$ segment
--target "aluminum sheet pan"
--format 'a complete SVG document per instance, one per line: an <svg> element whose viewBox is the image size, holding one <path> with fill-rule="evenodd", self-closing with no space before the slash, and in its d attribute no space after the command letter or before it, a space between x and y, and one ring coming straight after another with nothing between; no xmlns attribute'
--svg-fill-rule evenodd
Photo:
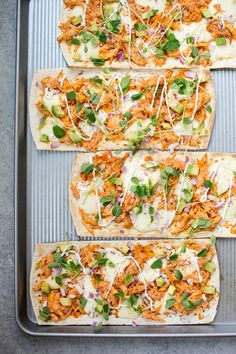
<svg viewBox="0 0 236 354"><path fill-rule="evenodd" d="M236 304L235 300L236 288L236 240L218 240L217 245L219 256L221 276L221 296L216 319L213 325L187 326L137 327L105 327L99 333L89 326L51 327L40 327L36 324L29 296L28 281L33 251L36 243L63 241L67 238L72 240L77 238L70 214L68 199L68 183L74 152L63 152L37 151L31 136L29 125L26 97L26 86L28 96L34 69L66 67L65 63L56 40L57 36L57 26L59 19L61 0L30 0L29 5L27 0L19 1L17 88L16 127L16 318L19 326L26 332L33 335L92 336L193 336L236 335ZM236 70L221 70L213 72L216 87L217 103L216 119L209 151L236 152ZM28 47L27 44L27 24L28 26ZM28 62L25 62L28 55ZM28 71L26 69L28 63Z"/></svg>

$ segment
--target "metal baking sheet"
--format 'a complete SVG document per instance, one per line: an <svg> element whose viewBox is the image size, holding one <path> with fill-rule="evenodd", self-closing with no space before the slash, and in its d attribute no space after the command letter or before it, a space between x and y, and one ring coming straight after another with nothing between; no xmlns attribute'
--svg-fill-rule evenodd
<svg viewBox="0 0 236 354"><path fill-rule="evenodd" d="M36 243L62 241L67 238L72 240L77 238L70 214L68 202L68 181L74 152L63 152L37 151L34 144L30 133L27 107L27 101L34 69L66 67L66 65L56 41L61 0L19 0L18 7L18 44L16 102L16 136L15 155L16 173L15 177L16 191L15 233L16 241L15 255L16 259L16 285L15 289L16 303L16 320L21 329L29 334L51 336L154 336L158 337L179 336L219 336L236 335L236 304L235 300L236 286L236 276L234 271L236 267L236 241L232 239L218 240L217 245L219 256L221 276L221 296L216 319L212 325L186 326L138 327L116 326L104 327L99 333L89 326L37 327L29 296L29 286L28 282L32 256ZM236 152L236 70L221 70L213 72L216 87L217 103L216 119L209 151Z"/></svg>

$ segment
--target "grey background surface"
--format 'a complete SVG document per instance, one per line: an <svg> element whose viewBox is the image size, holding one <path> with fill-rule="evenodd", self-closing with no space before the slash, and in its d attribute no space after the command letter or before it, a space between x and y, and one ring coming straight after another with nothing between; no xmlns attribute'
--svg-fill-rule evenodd
<svg viewBox="0 0 236 354"><path fill-rule="evenodd" d="M0 353L72 353L119 353L181 353L185 354L190 353L221 353L230 354L236 352L236 338L168 339L151 339L147 338L133 339L83 339L37 338L26 335L19 330L15 322L14 315L14 213L14 104L15 69L16 6L16 0L0 0L0 79L1 83L0 104L0 217L0 277L1 281L0 292Z"/></svg>

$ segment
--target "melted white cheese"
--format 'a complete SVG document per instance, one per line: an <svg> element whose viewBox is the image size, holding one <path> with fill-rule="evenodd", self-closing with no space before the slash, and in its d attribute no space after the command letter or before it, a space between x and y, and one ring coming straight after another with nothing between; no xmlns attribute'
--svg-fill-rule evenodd
<svg viewBox="0 0 236 354"><path fill-rule="evenodd" d="M236 223L236 199L235 197L231 197L231 201L230 201L227 209L225 215L224 219L225 221L231 223L229 224L235 225ZM218 210L222 217L223 216L225 211L224 208L222 208Z"/></svg>
<svg viewBox="0 0 236 354"><path fill-rule="evenodd" d="M147 128L151 121L150 119L147 119L143 121L139 120L134 122L125 132L125 137L130 140L134 139L138 136L138 132L142 132L144 136L146 133L148 136L150 132L144 132L143 131L143 129Z"/></svg>
<svg viewBox="0 0 236 354"><path fill-rule="evenodd" d="M84 11L82 6L75 6L71 11L71 15L69 16L73 17L71 16L77 17L81 15L82 16Z"/></svg>
<svg viewBox="0 0 236 354"><path fill-rule="evenodd" d="M233 173L236 169L236 163L235 159L231 159L226 161L220 161L218 167L216 175L214 181L216 183L217 187L217 191L219 195L229 190L231 184ZM213 164L210 168L210 173L214 170L215 164Z"/></svg>
<svg viewBox="0 0 236 354"><path fill-rule="evenodd" d="M236 55L236 41L234 40L230 43L228 39L226 45L216 45L215 41L214 43L213 41L210 45L212 60L215 61L221 59L225 59L234 58Z"/></svg>
<svg viewBox="0 0 236 354"><path fill-rule="evenodd" d="M118 317L121 318L129 319L133 319L133 320L138 318L139 317L139 313L136 311L125 306L126 307L121 307L119 311Z"/></svg>
<svg viewBox="0 0 236 354"><path fill-rule="evenodd" d="M91 313L93 312L94 304L95 303L94 299L90 299L89 296L90 293L94 295L95 298L96 294L96 290L93 286L91 279L92 278L88 275L85 275L83 278L84 293L83 296L88 300L85 307L85 311L89 313Z"/></svg>
<svg viewBox="0 0 236 354"><path fill-rule="evenodd" d="M152 263L156 261L156 259L158 258L154 257L150 259L144 264L144 266L142 271L139 275L139 279L145 279L145 281L150 282L152 282L157 279L160 275L160 269L152 269L151 267Z"/></svg>
<svg viewBox="0 0 236 354"><path fill-rule="evenodd" d="M180 136L185 135L192 135L192 124L187 124L189 125L183 124L183 121L181 121L179 122L173 126L173 129L176 135Z"/></svg>
<svg viewBox="0 0 236 354"><path fill-rule="evenodd" d="M60 94L53 94L51 98L43 96L43 103L51 113L52 110L52 106L55 105L61 105Z"/></svg>
<svg viewBox="0 0 236 354"><path fill-rule="evenodd" d="M59 119L52 117L48 117L46 120L45 125L40 130L40 134L44 134L48 136L49 140L49 141L53 142L57 142L59 139L54 135L53 130L53 126L55 125L59 125L57 126L63 127L63 125Z"/></svg>
<svg viewBox="0 0 236 354"><path fill-rule="evenodd" d="M78 203L79 208L83 209L85 213L90 214L97 213L97 201L96 194L94 193L90 193L87 191L83 191L85 192L82 192L79 200Z"/></svg>
<svg viewBox="0 0 236 354"><path fill-rule="evenodd" d="M91 57L98 57L99 55L99 46L94 47L91 41L90 41L86 43L81 43L81 44L75 53L75 56L79 55L81 61L89 61ZM85 47L87 47L87 51L85 53ZM74 52L73 49L74 48L72 48L72 52ZM73 44L72 47L73 47L75 47Z"/></svg>
<svg viewBox="0 0 236 354"><path fill-rule="evenodd" d="M108 282L112 282L115 280L115 276L119 273L121 272L129 265L130 261L119 251L113 248L106 248L105 251L105 258L108 258L110 262L111 262L116 266L112 267L111 268L107 262L106 266L104 268L104 273L105 275L104 280Z"/></svg>

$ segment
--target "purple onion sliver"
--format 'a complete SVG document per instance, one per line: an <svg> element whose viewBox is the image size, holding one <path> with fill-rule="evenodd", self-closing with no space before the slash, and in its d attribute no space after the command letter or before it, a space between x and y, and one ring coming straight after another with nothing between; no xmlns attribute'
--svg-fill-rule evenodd
<svg viewBox="0 0 236 354"><path fill-rule="evenodd" d="M59 147L59 143L58 142L54 142L50 145L51 149L55 149Z"/></svg>

